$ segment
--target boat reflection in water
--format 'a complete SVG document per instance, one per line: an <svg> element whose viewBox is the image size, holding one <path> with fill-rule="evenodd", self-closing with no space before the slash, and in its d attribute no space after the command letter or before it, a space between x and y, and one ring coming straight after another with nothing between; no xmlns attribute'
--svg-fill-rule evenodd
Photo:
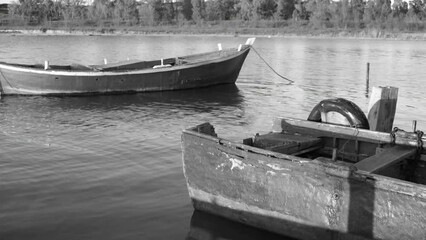
<svg viewBox="0 0 426 240"><path fill-rule="evenodd" d="M243 100L241 93L235 84L227 84L204 88L175 91L152 92L127 94L121 94L86 96L75 96L61 97L55 96L51 97L31 96L26 97L10 96L3 98L0 104L4 106L2 110L7 111L7 106L15 106L14 109L25 109L29 111L42 108L45 111L52 110L50 111L59 110L65 111L78 109L83 111L88 110L98 111L121 110L124 108L129 108L135 110L142 110L152 112L157 112L163 110L169 110L178 107L182 107L182 110L191 110L197 112L201 111L205 112L212 108L219 108L229 106L239 106Z"/></svg>
<svg viewBox="0 0 426 240"><path fill-rule="evenodd" d="M295 238L286 237L281 235L276 234L236 222L217 216L196 210L193 214L191 219L190 226L190 230L187 236L186 240L217 240L221 239L236 240L252 240L257 239L280 240L295 240Z"/></svg>
<svg viewBox="0 0 426 240"><path fill-rule="evenodd" d="M0 138L0 174L0 226L0 239L185 239L192 210L188 203L188 196L181 169L180 134L185 125L193 125L202 118L210 119L220 115L219 125L245 116L234 114L244 112L244 97L237 87L232 84L198 89L167 92L67 97L25 96L6 96L0 100L0 117L1 121Z"/></svg>

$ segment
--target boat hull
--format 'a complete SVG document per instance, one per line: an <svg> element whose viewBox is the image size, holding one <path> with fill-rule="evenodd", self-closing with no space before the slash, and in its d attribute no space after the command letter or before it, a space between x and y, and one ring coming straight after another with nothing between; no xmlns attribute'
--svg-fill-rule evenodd
<svg viewBox="0 0 426 240"><path fill-rule="evenodd" d="M426 234L426 190L425 186L374 174L359 171L348 163L337 163L325 158L308 161L303 158L282 154L228 141L212 136L187 129L182 135L183 165L189 193L195 209L218 215L253 226L284 235L302 239L422 239Z"/></svg>
<svg viewBox="0 0 426 240"><path fill-rule="evenodd" d="M153 69L154 68L126 71L80 71L82 72L35 69L31 69L3 64L0 64L0 89L2 94L9 95L55 95L78 94L97 94L134 92L163 91L196 88L222 84L230 84L235 83L239 74L240 70L251 47L247 46L241 50L222 58L219 57L212 60L203 60L196 62L168 67Z"/></svg>

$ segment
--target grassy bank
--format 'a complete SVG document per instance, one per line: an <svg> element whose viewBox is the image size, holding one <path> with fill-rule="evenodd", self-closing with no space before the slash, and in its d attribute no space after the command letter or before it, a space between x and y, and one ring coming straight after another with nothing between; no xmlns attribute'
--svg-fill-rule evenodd
<svg viewBox="0 0 426 240"><path fill-rule="evenodd" d="M374 28L354 29L314 28L311 26L300 24L282 24L276 23L266 24L264 23L250 24L242 22L227 23L225 24L221 23L209 22L210 23L198 24L165 25L153 26L122 26L109 25L103 26L87 26L75 24L56 24L52 24L44 26L31 26L25 25L21 26L17 25L13 26L0 26L0 33L13 34L49 34L53 35L66 34L96 35L127 34L135 35L139 34L150 35L216 35L239 36L264 36L287 37L324 38L348 38L371 39L421 40L426 40L426 32L410 32L382 30Z"/></svg>

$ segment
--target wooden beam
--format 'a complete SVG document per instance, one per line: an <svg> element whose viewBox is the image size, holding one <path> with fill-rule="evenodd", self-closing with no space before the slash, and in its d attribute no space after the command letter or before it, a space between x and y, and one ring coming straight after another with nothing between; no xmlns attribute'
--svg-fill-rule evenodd
<svg viewBox="0 0 426 240"><path fill-rule="evenodd" d="M370 127L370 130L384 132L391 132L395 115L398 95L398 88L392 87L373 87L371 96L368 108L368 119Z"/></svg>
<svg viewBox="0 0 426 240"><path fill-rule="evenodd" d="M253 141L253 146L256 147L268 150L285 154L291 154L298 153L298 155L302 154L304 150L316 146L322 146L323 144L320 138L313 137L305 135L298 135L275 133L270 133L262 135L256 135Z"/></svg>
<svg viewBox="0 0 426 240"><path fill-rule="evenodd" d="M381 152L365 159L353 165L359 170L362 170L371 173L377 172L379 170L387 166L397 162L405 159L415 154L417 150L416 148L412 148L399 146L393 146L395 147L388 148Z"/></svg>
<svg viewBox="0 0 426 240"><path fill-rule="evenodd" d="M378 132L364 129L360 129L349 127L330 124L290 118L278 118L274 120L273 129L274 132L280 132L285 131L292 132L296 132L301 134L305 134L317 137L331 137L355 140L377 143L392 143L392 139L390 133ZM417 147L418 143L414 133L400 132L396 132L395 140L395 144L404 146ZM426 148L426 138L423 138L423 147Z"/></svg>

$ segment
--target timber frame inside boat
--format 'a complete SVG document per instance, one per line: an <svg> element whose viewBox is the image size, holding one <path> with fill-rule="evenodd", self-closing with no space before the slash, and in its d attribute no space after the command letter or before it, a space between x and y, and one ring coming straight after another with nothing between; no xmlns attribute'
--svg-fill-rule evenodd
<svg viewBox="0 0 426 240"><path fill-rule="evenodd" d="M408 132L401 130L389 133L379 132L331 124L314 122L288 118L278 118L274 121L273 132L262 135L257 135L253 138L243 140L244 144L272 151L301 157L307 159L328 158L334 161L340 161L348 163L352 163L357 170L372 173L421 184L426 184L426 156L423 147L423 140L421 132Z"/></svg>
<svg viewBox="0 0 426 240"><path fill-rule="evenodd" d="M273 131L262 135L257 133L254 137L243 139L242 143L245 145L269 151L301 158L305 160L316 160L327 159L336 162L343 162L352 166L353 170L371 174L371 173L420 184L426 185L426 153L423 147L425 139L417 132L407 132L403 130L394 131L390 133L386 133L331 124L288 118L278 118L274 120ZM206 134L217 137L213 127L208 123L197 126L193 130L197 132Z"/></svg>

